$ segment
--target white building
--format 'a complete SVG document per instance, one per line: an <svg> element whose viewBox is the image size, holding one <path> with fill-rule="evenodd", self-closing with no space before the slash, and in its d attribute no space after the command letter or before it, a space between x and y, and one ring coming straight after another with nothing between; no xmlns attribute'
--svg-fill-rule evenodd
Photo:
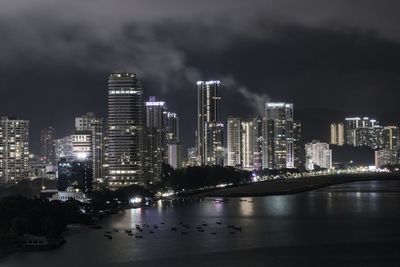
<svg viewBox="0 0 400 267"><path fill-rule="evenodd" d="M92 143L92 132L90 131L76 131L72 136L72 147L73 151L74 159L79 161L84 160L90 160L90 162L93 158Z"/></svg>
<svg viewBox="0 0 400 267"><path fill-rule="evenodd" d="M69 160L72 160L73 158L73 152L72 135L68 135L68 136L62 138L55 141L55 149L56 161L59 162L61 158L65 158Z"/></svg>
<svg viewBox="0 0 400 267"><path fill-rule="evenodd" d="M173 143L172 142L168 144L168 164L174 168L174 169L178 169L182 167L181 147L181 144L177 142Z"/></svg>
<svg viewBox="0 0 400 267"><path fill-rule="evenodd" d="M330 127L330 144L334 145L343 146L345 142L344 137L344 124L342 123L332 123Z"/></svg>
<svg viewBox="0 0 400 267"><path fill-rule="evenodd" d="M279 102L275 103L265 103L265 113L263 131L264 146L263 149L263 168L275 169L294 168L294 137L293 126L294 122L293 105L292 103Z"/></svg>
<svg viewBox="0 0 400 267"><path fill-rule="evenodd" d="M321 142L315 140L310 143L305 144L306 160L306 166L305 166L307 170L314 170L316 166L327 169L331 169L332 167L332 151L329 147L329 145L330 144Z"/></svg>
<svg viewBox="0 0 400 267"><path fill-rule="evenodd" d="M390 165L399 164L399 155L397 149L383 149L379 150L376 150L375 153L375 166L378 168L386 165Z"/></svg>
<svg viewBox="0 0 400 267"><path fill-rule="evenodd" d="M64 202L70 199L73 199L82 202L88 202L89 200L82 191L73 188L73 187L69 187L65 190L67 191L59 191L53 195L50 199L50 201L57 200Z"/></svg>
<svg viewBox="0 0 400 267"><path fill-rule="evenodd" d="M241 122L240 118L232 117L228 117L227 126L227 153L228 159L227 166L236 166L241 165Z"/></svg>

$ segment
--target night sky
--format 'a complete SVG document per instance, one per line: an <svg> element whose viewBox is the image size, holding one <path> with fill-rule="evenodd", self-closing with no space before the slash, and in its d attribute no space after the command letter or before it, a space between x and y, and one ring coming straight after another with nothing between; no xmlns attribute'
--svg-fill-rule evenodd
<svg viewBox="0 0 400 267"><path fill-rule="evenodd" d="M383 122L400 124L400 28L400 1L372 0L218 0L140 0L67 0L0 0L0 114L31 120L31 147L38 152L40 129L48 125L56 126L58 138L73 132L74 117L91 110L106 118L108 73L115 71L136 72L144 84L148 95L155 95L167 102L169 109L180 114L182 140L185 146L193 146L196 114L195 81L201 79L220 79L224 85L222 92L222 122L229 115L241 116L245 119L260 112L265 100L294 102L296 117L303 122L306 141L312 138L327 139L329 120L338 120L347 115L367 115L376 117Z"/></svg>

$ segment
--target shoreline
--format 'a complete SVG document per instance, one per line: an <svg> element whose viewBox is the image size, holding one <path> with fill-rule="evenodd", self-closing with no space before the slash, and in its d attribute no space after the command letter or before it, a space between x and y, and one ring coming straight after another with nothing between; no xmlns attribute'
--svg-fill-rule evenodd
<svg viewBox="0 0 400 267"><path fill-rule="evenodd" d="M278 195L285 195L305 192L339 184L354 182L367 181L399 180L400 180L400 173L375 173L373 174L349 174L339 175L319 176L296 178L280 180L270 180L243 185L219 189L218 189L193 195L197 197L256 197Z"/></svg>

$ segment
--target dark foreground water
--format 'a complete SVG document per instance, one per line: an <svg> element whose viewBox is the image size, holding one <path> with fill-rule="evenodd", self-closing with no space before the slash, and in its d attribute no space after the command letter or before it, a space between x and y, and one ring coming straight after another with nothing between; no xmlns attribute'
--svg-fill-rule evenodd
<svg viewBox="0 0 400 267"><path fill-rule="evenodd" d="M55 251L41 252L17 253L0 262L0 266L50 266L54 267L91 266L275 266L400 266L400 181L382 181L378 182L359 182L339 185L310 192L292 195L249 198L233 198L227 203L218 203L210 199L186 206L167 208L160 206L156 208L128 210L124 213L109 217L100 223L107 229L115 228L122 229L117 233L113 233L113 239L109 240L103 237L103 230L94 230L83 227L71 230L67 237L67 243L61 248ZM143 223L160 225L153 235L143 230L143 239L137 239L124 233L123 229L131 228ZM231 234L227 224L241 226L242 230ZM206 222L205 232L198 232L194 227ZM190 229L179 227L179 218L188 224ZM170 227L178 227L178 232L171 231ZM180 231L187 231L188 235L182 235ZM216 224L217 220L223 224Z"/></svg>

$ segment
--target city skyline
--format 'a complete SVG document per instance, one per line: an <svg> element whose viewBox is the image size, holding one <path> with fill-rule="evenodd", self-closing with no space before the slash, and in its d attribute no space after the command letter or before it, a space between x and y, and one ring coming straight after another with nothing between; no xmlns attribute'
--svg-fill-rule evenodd
<svg viewBox="0 0 400 267"><path fill-rule="evenodd" d="M155 95L169 103L171 109L181 114L181 123L189 128L196 127L191 117L184 115L193 112L194 103L185 99L196 96L190 86L198 80L220 80L224 86L224 106L235 106L235 115L222 110L221 117L225 119L229 115L244 117L247 113L255 116L266 99L296 103L298 118L303 122L307 139L321 138L307 129L318 131L316 121L325 119L321 109L337 115L329 121L334 121L344 116L363 114L388 119L397 124L400 111L394 100L400 97L398 87L399 36L394 26L398 24L398 16L394 13L399 3L368 1L360 9L354 1L336 1L327 5L308 0L299 4L292 1L251 1L247 5L234 1L229 4L224 0L204 6L193 1L166 3L159 0L157 8L149 3L124 3L120 5L101 1L93 9L82 3L76 3L74 9L61 1L54 1L49 5L48 0L24 1L4 0L0 13L4 27L0 29L3 39L0 49L7 52L0 59L0 89L3 95L0 101L0 114L31 120L32 146L35 151L39 150L39 131L49 125L57 129L59 137L67 135L73 126L70 119L90 111L106 118L107 104L102 100L107 94L102 89L107 83L107 74L114 71L136 72L140 76L150 95ZM193 133L183 129L181 140L189 140ZM63 17L52 16L57 10L63 10ZM196 40L201 36L201 40L208 40L206 47ZM15 103L20 103L20 109L14 109ZM315 118L308 117L311 108ZM385 16L377 15L379 9ZM20 94L28 96L21 100ZM107 22L111 16L114 22Z"/></svg>

